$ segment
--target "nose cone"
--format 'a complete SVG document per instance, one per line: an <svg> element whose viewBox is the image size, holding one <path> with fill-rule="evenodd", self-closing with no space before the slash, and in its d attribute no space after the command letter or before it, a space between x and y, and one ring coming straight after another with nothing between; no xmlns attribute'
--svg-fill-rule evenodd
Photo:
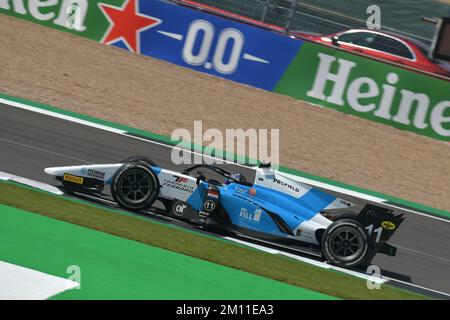
<svg viewBox="0 0 450 320"><path fill-rule="evenodd" d="M56 175L57 169L58 168L46 168L45 167L44 172L50 175Z"/></svg>

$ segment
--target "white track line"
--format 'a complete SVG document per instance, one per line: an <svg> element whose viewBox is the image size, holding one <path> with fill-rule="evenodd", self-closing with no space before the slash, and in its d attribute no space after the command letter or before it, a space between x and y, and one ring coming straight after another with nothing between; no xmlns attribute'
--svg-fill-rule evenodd
<svg viewBox="0 0 450 320"><path fill-rule="evenodd" d="M433 292L444 296L450 297L450 293L443 292L436 290L428 288L418 285L408 282L400 280L393 278L383 276L383 278L388 280L400 283L417 288L427 291Z"/></svg>
<svg viewBox="0 0 450 320"><path fill-rule="evenodd" d="M296 260L310 264L326 269L331 269L373 282L382 284L391 281L401 283L405 285L436 293L441 295L450 297L450 294L418 285L408 282L402 281L397 279L384 276L378 277L351 270L338 267L322 262L311 259L301 256L269 248L249 242L236 239L232 237L225 237L223 238L234 242L266 252L272 254L277 254L286 256L292 258Z"/></svg>
<svg viewBox="0 0 450 320"><path fill-rule="evenodd" d="M401 246L395 244L391 244L394 246L398 248L399 249L407 251L420 255L431 258L437 260L444 261L442 262L450 263L450 259L445 258L430 254L424 252L409 248Z"/></svg>
<svg viewBox="0 0 450 320"><path fill-rule="evenodd" d="M0 141L7 143L18 145L22 147L28 148L39 152L51 154L60 157L62 157L77 161L90 163L92 163L88 161L83 159L72 157L67 155L41 148L25 144L10 140L2 138L0 138Z"/></svg>
<svg viewBox="0 0 450 320"><path fill-rule="evenodd" d="M311 185L341 193L358 198L364 199L366 200L380 203L384 203L385 199L365 194L360 192L354 191L340 187L329 185L329 184L310 179L301 177L291 174L283 172L280 172L284 175L287 176L292 179L295 180Z"/></svg>
<svg viewBox="0 0 450 320"><path fill-rule="evenodd" d="M376 277L366 274L359 272L354 271L347 269L341 268L319 261L302 256L293 254L290 253L269 248L249 242L238 239L231 237L222 237L225 239L231 241L250 247L272 254L276 254L281 255L309 264L325 269L330 269L335 270L366 280L372 281L376 283L384 283L388 281L388 280L381 277Z"/></svg>
<svg viewBox="0 0 450 320"><path fill-rule="evenodd" d="M21 103L1 98L0 97L0 103L4 104L18 108L42 114L61 119L76 123L87 126L96 128L102 130L120 134L126 133L126 131L99 124L74 117L58 113L35 107Z"/></svg>
<svg viewBox="0 0 450 320"><path fill-rule="evenodd" d="M62 191L55 187L51 185L33 180L25 178L4 172L0 171L0 180L7 181L12 181L16 182L35 188L54 194L58 195L62 195L64 194Z"/></svg>
<svg viewBox="0 0 450 320"><path fill-rule="evenodd" d="M173 146L159 142L127 134L126 131L84 120L62 114L31 106L26 104L13 101L2 98L0 98L0 103L41 114L91 127L110 132L123 135L131 138L140 140L157 145L166 147L172 149L181 150L207 158L218 160L224 163L230 164L248 169L255 169L255 168L231 161L221 159L184 148ZM300 177L299 176L291 175L294 180L295 178L299 181L308 181L306 183L326 189L371 201L383 204L383 205L401 209L409 212L440 221L449 223L450 220L441 218L421 212L392 205L385 203L385 199L380 198L368 195L358 192L313 180ZM280 172L285 175L290 175L286 173Z"/></svg>
<svg viewBox="0 0 450 320"><path fill-rule="evenodd" d="M387 206L395 209L399 209L415 214L430 218L444 222L449 223L450 223L450 220L443 218L439 218L441 217L434 216L424 213L416 211L403 207L394 205L387 203L383 203L384 206Z"/></svg>
<svg viewBox="0 0 450 320"><path fill-rule="evenodd" d="M63 292L77 287L80 285L73 281L23 267L6 262L0 261L0 281L1 285L0 290L0 300L44 300Z"/></svg>

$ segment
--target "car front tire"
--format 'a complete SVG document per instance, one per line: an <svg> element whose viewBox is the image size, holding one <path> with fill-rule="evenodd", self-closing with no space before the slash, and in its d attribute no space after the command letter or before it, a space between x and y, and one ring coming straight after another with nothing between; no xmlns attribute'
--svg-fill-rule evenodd
<svg viewBox="0 0 450 320"><path fill-rule="evenodd" d="M141 162L131 162L126 164L125 164L117 171L112 180L111 193L113 198L119 206L125 209L133 211L139 211L150 207L156 200L159 194L159 183L157 175L146 165Z"/></svg>

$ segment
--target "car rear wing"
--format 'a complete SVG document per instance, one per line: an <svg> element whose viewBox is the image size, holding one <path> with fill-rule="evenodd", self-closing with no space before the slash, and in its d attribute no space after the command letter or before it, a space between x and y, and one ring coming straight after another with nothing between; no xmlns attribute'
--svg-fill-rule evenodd
<svg viewBox="0 0 450 320"><path fill-rule="evenodd" d="M367 204L361 211L358 215L357 218L360 223L364 225L370 237L371 243L376 244L382 244L388 241L394 233L398 228L404 219L403 214L394 214L392 209L385 208L371 204Z"/></svg>

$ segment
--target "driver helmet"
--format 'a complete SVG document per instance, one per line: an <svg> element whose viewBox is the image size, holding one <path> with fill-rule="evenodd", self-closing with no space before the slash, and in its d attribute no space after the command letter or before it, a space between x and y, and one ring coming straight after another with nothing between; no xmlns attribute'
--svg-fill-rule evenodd
<svg viewBox="0 0 450 320"><path fill-rule="evenodd" d="M243 176L239 173L234 173L230 174L230 176L233 180L234 179L238 181L241 181L242 177ZM228 178L227 178L224 180L224 184L227 185L234 182L237 182Z"/></svg>

